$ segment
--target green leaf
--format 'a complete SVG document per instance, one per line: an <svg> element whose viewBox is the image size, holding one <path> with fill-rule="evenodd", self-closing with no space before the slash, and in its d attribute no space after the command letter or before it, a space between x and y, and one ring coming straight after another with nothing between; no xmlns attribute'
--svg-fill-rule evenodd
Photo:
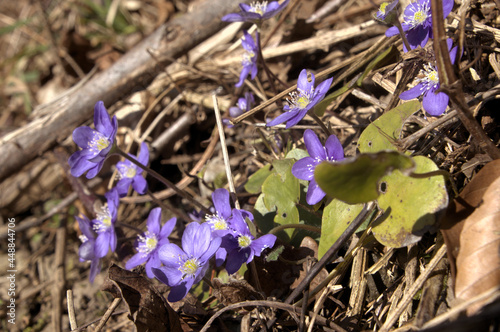
<svg viewBox="0 0 500 332"><path fill-rule="evenodd" d="M334 199L326 206L323 212L322 224L318 252L318 259L320 259L326 252L337 240L356 216L360 213L363 208L363 204L358 204L354 205L348 204L336 199Z"/></svg>
<svg viewBox="0 0 500 332"><path fill-rule="evenodd" d="M325 112L327 107L337 98L348 91L352 88L352 84L348 84L344 86L325 97L323 100L314 107L314 111L316 115L320 117L323 116Z"/></svg>
<svg viewBox="0 0 500 332"><path fill-rule="evenodd" d="M395 47L391 46L385 50L381 53L374 59L371 61L365 69L362 75L357 79L356 84L360 87L363 81L370 72L375 69L381 67L389 61L390 59L389 55L394 56L397 51Z"/></svg>
<svg viewBox="0 0 500 332"><path fill-rule="evenodd" d="M414 166L413 162L410 157L404 155L394 151L381 151L381 152L370 154L361 154L353 158L346 159L342 161L333 163L325 162L318 165L315 170L315 179L322 190L331 197L339 199L350 204L365 203L376 199L379 195L379 182L382 177L395 169L410 171Z"/></svg>
<svg viewBox="0 0 500 332"><path fill-rule="evenodd" d="M285 158L288 159L292 159L299 160L305 157L307 157L309 156L308 152L302 149L293 149L287 153Z"/></svg>
<svg viewBox="0 0 500 332"><path fill-rule="evenodd" d="M373 227L373 234L380 243L390 247L402 247L419 241L423 234L434 227L436 220L436 213L446 208L448 204L448 196L443 176L432 176L424 178L416 178L403 175L400 171L396 171L382 178L381 183L383 192L377 200L379 207L385 211L383 220L377 222ZM417 156L413 158L416 165L415 174L431 172L439 169L432 160L423 156Z"/></svg>
<svg viewBox="0 0 500 332"><path fill-rule="evenodd" d="M402 104L382 115L367 127L360 136L358 143L358 148L361 153L372 153L384 150L398 150L395 144L400 138L402 128L404 124L410 116L418 111L421 107L421 103L417 100L413 100Z"/></svg>
<svg viewBox="0 0 500 332"><path fill-rule="evenodd" d="M277 261L278 259L278 258L284 250L284 246L282 245L281 245L274 249L266 255L265 260L266 262Z"/></svg>
<svg viewBox="0 0 500 332"><path fill-rule="evenodd" d="M271 164L268 164L250 176L247 182L244 186L245 190L250 193L253 194L257 194L261 192L261 189L262 185L267 178L272 172L270 169Z"/></svg>
<svg viewBox="0 0 500 332"><path fill-rule="evenodd" d="M294 160L288 159L283 160L277 160L273 162L273 166L274 170L272 174L267 177L262 186L263 200L265 206L270 212L276 207L276 215L274 218L274 222L280 225L299 223L299 213L296 206L300 198L300 187L299 180L292 175L291 170ZM294 230L292 228L285 231L291 239Z"/></svg>

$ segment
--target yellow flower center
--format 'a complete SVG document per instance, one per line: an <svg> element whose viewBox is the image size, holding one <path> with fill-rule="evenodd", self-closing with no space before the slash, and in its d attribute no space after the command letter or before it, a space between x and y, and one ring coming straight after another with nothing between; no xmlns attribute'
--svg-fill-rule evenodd
<svg viewBox="0 0 500 332"><path fill-rule="evenodd" d="M420 10L414 13L414 15L413 20L415 25L418 25L423 23L427 18L427 14L422 11L423 10Z"/></svg>
<svg viewBox="0 0 500 332"><path fill-rule="evenodd" d="M241 235L243 236L238 237L238 244L241 248L245 248L249 246L250 245L252 241L250 237L245 235Z"/></svg>
<svg viewBox="0 0 500 332"><path fill-rule="evenodd" d="M158 241L156 238L157 237L151 237L147 239L146 243L146 247L150 249L155 249L157 245Z"/></svg>
<svg viewBox="0 0 500 332"><path fill-rule="evenodd" d="M379 10L384 14L386 14L386 8L389 4L389 2L385 2L381 4Z"/></svg>
<svg viewBox="0 0 500 332"><path fill-rule="evenodd" d="M194 275L197 271L199 267L199 263L197 259L196 258L192 258L190 259L185 261L183 265L179 268L180 271L187 275Z"/></svg>

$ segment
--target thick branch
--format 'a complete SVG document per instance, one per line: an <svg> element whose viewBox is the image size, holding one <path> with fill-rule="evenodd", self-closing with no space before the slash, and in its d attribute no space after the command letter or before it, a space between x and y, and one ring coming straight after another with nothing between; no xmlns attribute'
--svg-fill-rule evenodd
<svg viewBox="0 0 500 332"><path fill-rule="evenodd" d="M237 10L237 6L240 1L226 0L206 0L190 13L173 19L160 27L156 31L127 53L112 66L105 71L96 75L69 94L48 105L43 105L34 111L37 117L26 125L6 135L0 139L0 154L2 158L0 165L0 181L14 173L31 160L68 136L78 126L92 118L94 104L101 99L106 106L110 106L136 88L148 85L155 77L169 60L180 56L216 32L226 24L220 20L223 15ZM155 58L151 56L150 51L154 54Z"/></svg>

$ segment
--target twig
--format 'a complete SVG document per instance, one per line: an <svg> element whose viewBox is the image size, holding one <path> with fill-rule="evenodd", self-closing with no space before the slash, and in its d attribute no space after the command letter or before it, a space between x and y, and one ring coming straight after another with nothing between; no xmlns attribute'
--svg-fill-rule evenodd
<svg viewBox="0 0 500 332"><path fill-rule="evenodd" d="M69 320L71 329L71 331L78 329L75 312L74 303L73 293L71 289L67 289L67 298L68 316Z"/></svg>
<svg viewBox="0 0 500 332"><path fill-rule="evenodd" d="M221 151L222 151L226 174L228 182L229 188L230 193L234 195L235 208L240 209L240 206L236 195L234 183L231 172L227 147L225 139L224 130L221 117L219 108L218 106L216 94L215 93L212 95L213 101L214 109L219 136L220 141L221 145Z"/></svg>
<svg viewBox="0 0 500 332"><path fill-rule="evenodd" d="M204 211L205 213L210 214L209 210L196 200L185 192L181 190L173 183L159 174L155 171L148 167L142 164L135 159L129 156L129 155L117 148L116 153L123 157L142 169L155 178L171 189L177 194L182 197L186 199L194 206Z"/></svg>
<svg viewBox="0 0 500 332"><path fill-rule="evenodd" d="M392 327L396 321L400 316L411 300L412 300L416 293L422 286L436 266L443 257L446 252L446 246L442 245L438 250L436 254L429 263L426 268L419 276L405 294L399 303L397 309L393 311L391 315L387 318L380 330L380 332L388 332Z"/></svg>
<svg viewBox="0 0 500 332"><path fill-rule="evenodd" d="M117 297L119 298L115 298L110 306L107 310L103 317L101 319L98 325L94 331L94 332L98 332L102 330L102 329L113 313L114 311L119 305L121 301L121 298Z"/></svg>
<svg viewBox="0 0 500 332"><path fill-rule="evenodd" d="M207 147L201 158L191 170L188 175L185 176L175 185L180 189L186 188L196 177L196 174L203 168L207 161L213 154L215 150L216 145L218 141L217 139L218 131L216 127L212 133L209 145ZM135 197L125 197L120 200L127 204L143 203L151 201L151 198L146 196L137 196ZM154 193L158 199L165 199L175 194L175 192L169 188L162 191ZM167 136L168 138L164 135L168 130L163 134L152 144L152 148L155 149L155 146L159 146L163 144L154 144L162 138L165 140L169 141L169 138L174 136L173 133ZM179 120L184 118L187 122L192 117L184 117L189 113L185 113ZM184 127L180 125L179 130Z"/></svg>
<svg viewBox="0 0 500 332"><path fill-rule="evenodd" d="M432 18L432 24L434 39L434 51L438 69L439 78L441 89L447 93L453 105L457 110L459 118L471 135L477 142L480 148L488 154L493 159L500 159L500 151L486 134L474 117L468 106L464 96L461 82L455 75L450 59L447 43L447 38L444 25L444 19L441 0L431 0Z"/></svg>
<svg viewBox="0 0 500 332"><path fill-rule="evenodd" d="M65 264L66 242L66 223L63 221L61 225L57 230L55 241L56 241L54 269L54 282L51 295L52 299L52 317L53 331L57 332L62 331L62 309L63 291L66 282L65 277Z"/></svg>
<svg viewBox="0 0 500 332"><path fill-rule="evenodd" d="M309 284L327 263L329 263L341 247L345 241L350 238L362 223L367 215L374 205L374 202L370 202L365 205L363 209L360 213L349 225L344 232L323 256L320 261L319 261L314 265L309 273L287 298L285 303L291 303Z"/></svg>

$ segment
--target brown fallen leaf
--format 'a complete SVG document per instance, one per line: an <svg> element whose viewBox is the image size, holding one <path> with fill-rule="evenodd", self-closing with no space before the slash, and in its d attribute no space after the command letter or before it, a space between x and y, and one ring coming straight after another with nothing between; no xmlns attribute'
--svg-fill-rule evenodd
<svg viewBox="0 0 500 332"><path fill-rule="evenodd" d="M108 275L110 282L104 285L103 289L111 293L116 297L122 297L128 308L129 312L129 318L134 322L138 332L144 331L182 331L181 324L178 315L170 306L165 299L154 287L151 281L139 273L122 269L114 263L109 269Z"/></svg>
<svg viewBox="0 0 500 332"><path fill-rule="evenodd" d="M450 202L450 204L447 209L446 214L441 223L441 232L447 246L448 257L453 280L455 280L456 274L456 260L461 246L460 237L465 221L475 210L482 202L483 195L488 188L490 184L500 177L500 160L494 160L486 165L476 174L468 185L463 189L458 198Z"/></svg>
<svg viewBox="0 0 500 332"><path fill-rule="evenodd" d="M455 294L457 299L462 300L467 300L492 288L497 287L500 283L500 177L491 183L483 196L483 203L466 219L460 237L460 249L457 259L457 271L455 287ZM482 306L478 305L473 308L469 308L468 313L471 314Z"/></svg>

